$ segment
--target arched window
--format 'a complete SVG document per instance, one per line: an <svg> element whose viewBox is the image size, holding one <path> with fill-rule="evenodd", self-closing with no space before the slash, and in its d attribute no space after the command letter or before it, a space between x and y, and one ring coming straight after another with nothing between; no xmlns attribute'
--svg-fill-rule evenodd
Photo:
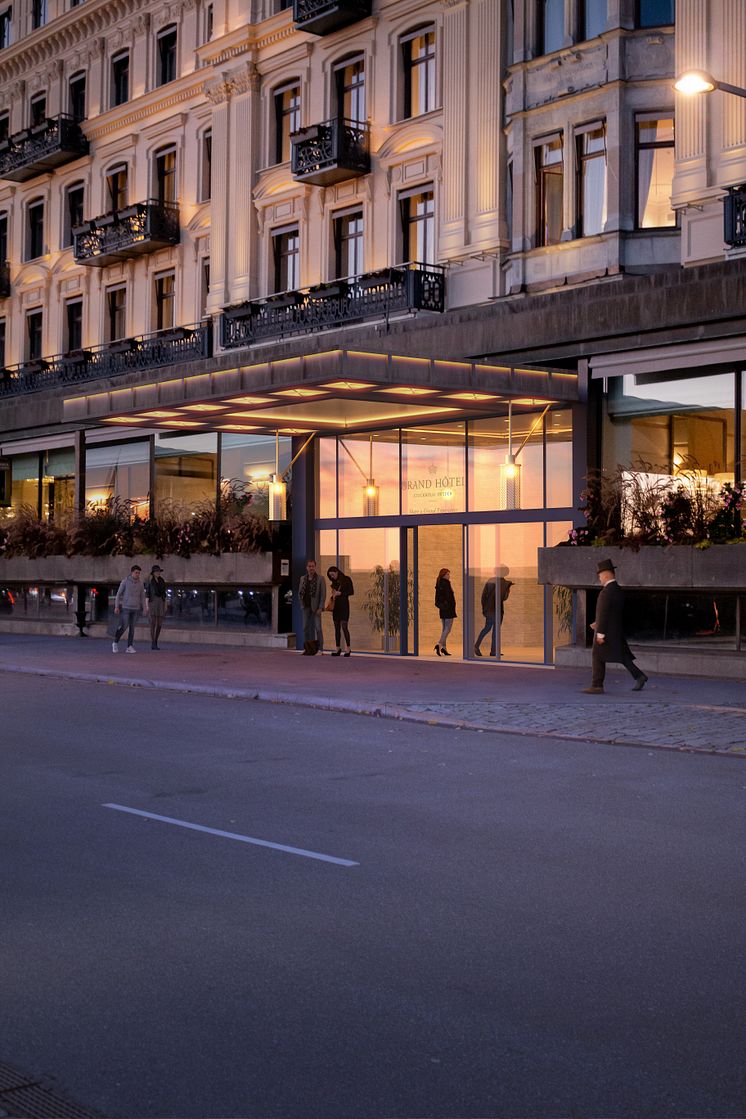
<svg viewBox="0 0 746 1119"><path fill-rule="evenodd" d="M365 60L363 55L356 55L342 60L333 67L334 85L333 89L334 103L334 115L341 120L346 120L356 124L364 124L366 120Z"/></svg>
<svg viewBox="0 0 746 1119"><path fill-rule="evenodd" d="M436 35L434 25L428 25L414 30L402 36L399 41L401 54L403 75L403 118L410 118L433 111L437 106L436 81Z"/></svg>
<svg viewBox="0 0 746 1119"><path fill-rule="evenodd" d="M280 163L289 161L291 153L291 135L301 127L301 89L300 84L297 80L293 80L275 89L273 94L274 116L274 141L273 162Z"/></svg>

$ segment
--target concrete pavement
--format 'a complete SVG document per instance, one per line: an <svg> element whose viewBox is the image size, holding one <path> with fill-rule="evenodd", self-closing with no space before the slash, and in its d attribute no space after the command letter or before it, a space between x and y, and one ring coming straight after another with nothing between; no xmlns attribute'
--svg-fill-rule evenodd
<svg viewBox="0 0 746 1119"><path fill-rule="evenodd" d="M0 672L32 674L197 694L287 703L451 726L567 740L618 744L746 757L746 683L702 678L654 677L642 692L632 693L630 677L623 671L609 671L605 695L588 697L580 690L589 683L587 673L577 669L515 666L359 655L350 658L304 657L294 651L168 644L167 634L161 651L152 652L142 643L136 656L112 653L110 640L1 634L0 639Z"/></svg>

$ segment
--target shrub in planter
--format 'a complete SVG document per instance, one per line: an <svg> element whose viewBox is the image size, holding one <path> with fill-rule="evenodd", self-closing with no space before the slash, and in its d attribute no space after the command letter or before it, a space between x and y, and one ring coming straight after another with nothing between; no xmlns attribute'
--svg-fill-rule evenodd
<svg viewBox="0 0 746 1119"><path fill-rule="evenodd" d="M110 497L105 501L94 505L89 504L84 512L73 521L68 531L67 555L75 555L106 556L123 554L132 556L134 549L134 531L131 503L119 497Z"/></svg>
<svg viewBox="0 0 746 1119"><path fill-rule="evenodd" d="M64 555L67 550L67 536L65 527L53 521L43 521L38 518L37 510L31 506L23 505L11 511L5 519L4 532L4 549L3 553L6 557L23 556L37 558L53 555Z"/></svg>

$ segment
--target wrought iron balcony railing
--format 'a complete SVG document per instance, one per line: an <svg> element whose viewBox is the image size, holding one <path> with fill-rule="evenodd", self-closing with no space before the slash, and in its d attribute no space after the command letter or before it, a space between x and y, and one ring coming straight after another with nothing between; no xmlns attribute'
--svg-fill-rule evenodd
<svg viewBox="0 0 746 1119"><path fill-rule="evenodd" d="M728 193L723 200L724 206L724 240L726 244L734 247L746 245L746 183L740 186L729 188Z"/></svg>
<svg viewBox="0 0 746 1119"><path fill-rule="evenodd" d="M292 136L291 171L295 179L321 186L325 186L356 176L367 174L370 170L369 131L368 125L337 118L300 130Z"/></svg>
<svg viewBox="0 0 746 1119"><path fill-rule="evenodd" d="M226 309L221 317L221 346L226 349L243 347L293 334L309 333L348 325L369 319L387 318L392 315L422 310L441 313L445 306L445 271L441 267L413 262L292 292L286 292L257 301Z"/></svg>
<svg viewBox="0 0 746 1119"><path fill-rule="evenodd" d="M113 262L161 249L178 243L180 238L179 208L177 204L150 199L100 216L82 224L73 230L73 253L78 264L102 267Z"/></svg>
<svg viewBox="0 0 746 1119"><path fill-rule="evenodd" d="M60 114L55 117L46 119L37 125L24 129L0 142L0 179L23 182L57 167L88 154L88 143L77 119L67 114Z"/></svg>
<svg viewBox="0 0 746 1119"><path fill-rule="evenodd" d="M0 298L8 298L11 294L10 266L8 261L0 261Z"/></svg>
<svg viewBox="0 0 746 1119"><path fill-rule="evenodd" d="M371 15L372 0L294 0L293 7L294 22L297 29L321 36L329 34Z"/></svg>
<svg viewBox="0 0 746 1119"><path fill-rule="evenodd" d="M153 369L210 357L212 353L212 323L205 322L120 340L101 346L78 350L0 369L0 398L66 386L103 377L113 377L134 371Z"/></svg>

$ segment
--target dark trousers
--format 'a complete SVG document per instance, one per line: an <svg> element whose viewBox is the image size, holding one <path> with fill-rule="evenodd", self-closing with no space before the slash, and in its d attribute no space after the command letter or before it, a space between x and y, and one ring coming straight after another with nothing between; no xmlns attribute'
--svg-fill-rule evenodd
<svg viewBox="0 0 746 1119"><path fill-rule="evenodd" d="M133 645L134 641L135 626L139 616L140 610L123 610L120 615L120 620L114 636L114 643L119 641L126 627L128 630L128 647Z"/></svg>
<svg viewBox="0 0 746 1119"><path fill-rule="evenodd" d="M592 687L602 687L604 683L607 663L603 655L603 646L594 640L592 652ZM632 675L633 679L637 680L644 675L635 663L631 653L628 649L618 660L614 658L615 663L621 663Z"/></svg>
<svg viewBox="0 0 746 1119"><path fill-rule="evenodd" d="M348 624L348 618L340 618L333 616L335 635L336 648L341 649L341 636L344 635L348 650L350 647L350 636Z"/></svg>

